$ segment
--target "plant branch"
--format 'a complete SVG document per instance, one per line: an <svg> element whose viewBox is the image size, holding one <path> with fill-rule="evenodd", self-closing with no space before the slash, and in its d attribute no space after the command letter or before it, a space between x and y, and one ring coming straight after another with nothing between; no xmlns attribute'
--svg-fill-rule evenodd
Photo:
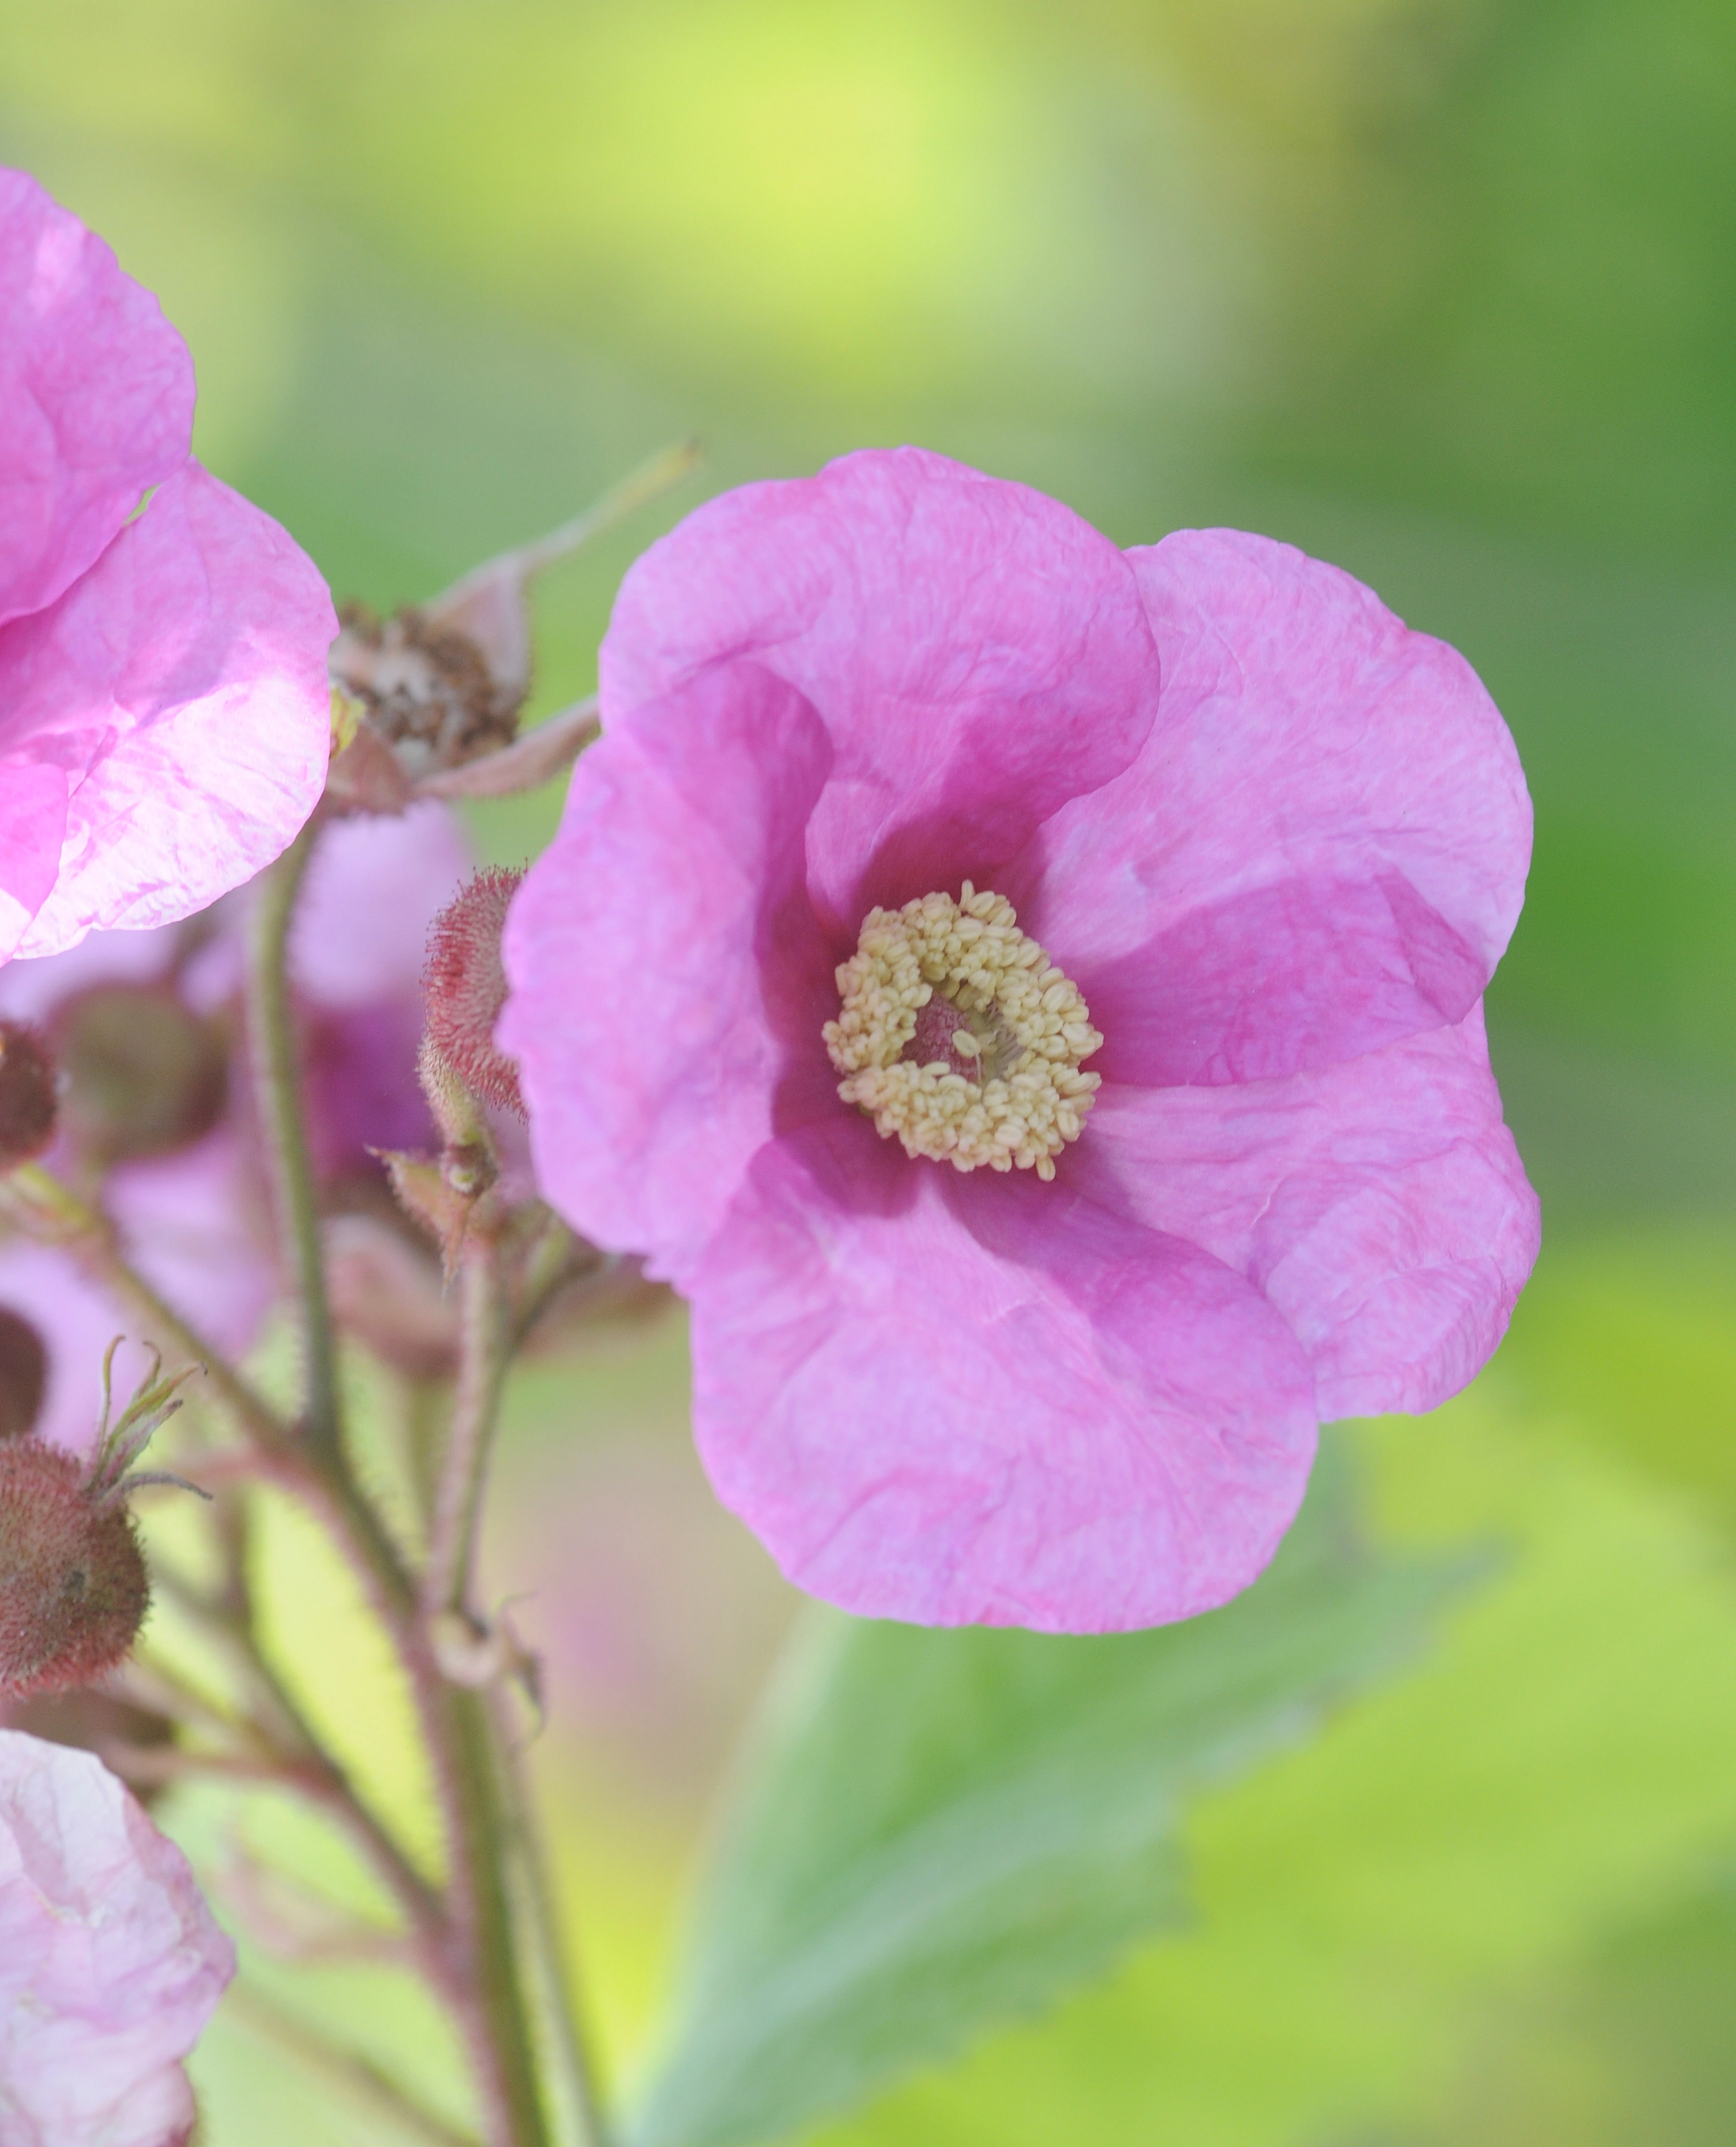
<svg viewBox="0 0 1736 2147"><path fill-rule="evenodd" d="M429 2147L478 2147L474 2134L457 2129L411 2097L372 2061L339 2045L243 1983L233 1986L225 2000L225 2010L304 2064L373 2114L396 2123Z"/></svg>
<svg viewBox="0 0 1736 2147"><path fill-rule="evenodd" d="M501 1282L499 1249L490 1239L478 1237L467 1247L461 1274L460 1354L458 1377L443 1463L436 1489L422 1598L427 1614L467 1612L483 1486L513 1339Z"/></svg>
<svg viewBox="0 0 1736 2147"><path fill-rule="evenodd" d="M289 1436L289 1427L248 1379L159 1294L121 1252L111 1219L38 1164L23 1165L13 1174L13 1211L33 1237L63 1246L93 1280L133 1312L168 1359L203 1366L210 1392L258 1444L271 1451L281 1450Z"/></svg>
<svg viewBox="0 0 1736 2147"><path fill-rule="evenodd" d="M327 1290L318 1203L305 1125L287 966L288 936L298 893L318 837L317 817L262 877L251 924L246 989L248 1025L259 1120L267 1151L284 1272L292 1286L301 1324L306 1389L303 1420L308 1444L323 1464L340 1453L341 1426L335 1343Z"/></svg>
<svg viewBox="0 0 1736 2147"><path fill-rule="evenodd" d="M519 1868L522 1919L528 1927L528 1949L545 1998L550 2054L577 2147L609 2147L609 2131L596 2083L596 2069L582 2034L577 2000L522 1754L513 1743L512 1725L505 1718L506 1692L498 1684L491 1692L493 1738L499 1759L503 1819L508 1845Z"/></svg>

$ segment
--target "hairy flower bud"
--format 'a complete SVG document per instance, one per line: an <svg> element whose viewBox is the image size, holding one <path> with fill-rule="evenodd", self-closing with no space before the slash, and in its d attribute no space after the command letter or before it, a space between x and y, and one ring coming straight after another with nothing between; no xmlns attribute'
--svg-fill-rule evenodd
<svg viewBox="0 0 1736 2147"><path fill-rule="evenodd" d="M40 1154L53 1139L57 1121L58 1085L54 1062L42 1033L28 1025L0 1020L0 1172L9 1169Z"/></svg>
<svg viewBox="0 0 1736 2147"><path fill-rule="evenodd" d="M78 995L56 1009L53 1029L66 1079L64 1114L68 1131L83 1150L105 1163L160 1155L189 1145L213 1129L222 1114L227 1096L227 1058L221 1035L162 986L109 983Z"/></svg>
<svg viewBox="0 0 1736 2147"><path fill-rule="evenodd" d="M78 1457L27 1437L0 1445L0 1694L8 1697L63 1690L91 1683L119 1664L131 1648L148 1606L148 1585L134 1522L123 1499L103 1497Z"/></svg>
<svg viewBox="0 0 1736 2147"><path fill-rule="evenodd" d="M30 1432L40 1415L47 1389L48 1354L46 1344L35 1326L19 1313L0 1305L0 1442L20 1438Z"/></svg>
<svg viewBox="0 0 1736 2147"><path fill-rule="evenodd" d="M82 1459L30 1435L0 1444L0 1700L64 1691L91 1684L119 1665L132 1647L149 1604L148 1580L127 1495L145 1484L168 1483L196 1492L198 1488L167 1472L137 1473L133 1468L156 1431L181 1405L178 1390L198 1367L164 1379L158 1355L117 1422L109 1424L109 1384L118 1337L103 1363L103 1414L93 1455Z"/></svg>
<svg viewBox="0 0 1736 2147"><path fill-rule="evenodd" d="M501 938L508 909L523 876L522 873L489 867L478 873L433 922L423 981L429 1039L449 1068L471 1093L487 1103L523 1115L515 1063L496 1048L493 1031L508 991L501 955Z"/></svg>

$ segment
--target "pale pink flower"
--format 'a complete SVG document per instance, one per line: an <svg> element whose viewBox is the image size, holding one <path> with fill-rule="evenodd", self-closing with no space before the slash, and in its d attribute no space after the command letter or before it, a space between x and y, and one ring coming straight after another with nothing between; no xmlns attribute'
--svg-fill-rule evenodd
<svg viewBox="0 0 1736 2147"><path fill-rule="evenodd" d="M12 1730L0 1730L0 2138L10 2147L180 2147L190 2138L196 2112L183 2065L235 1970L233 1946L214 1922L182 1853L160 1834L130 1794L93 1755Z"/></svg>
<svg viewBox="0 0 1736 2147"><path fill-rule="evenodd" d="M325 655L337 624L322 578L284 531L190 458L194 376L186 348L149 294L120 270L110 249L22 172L0 170L0 957L61 952L95 927L149 926L189 915L281 853L313 808L323 782L330 734Z"/></svg>
<svg viewBox="0 0 1736 2147"><path fill-rule="evenodd" d="M502 1046L518 1058L545 1192L588 1236L641 1253L692 1300L697 1439L715 1485L802 1586L863 1614L1083 1630L1138 1627L1220 1604L1259 1572L1297 1509L1322 1419L1433 1404L1470 1378L1496 1344L1535 1254L1538 1221L1488 1068L1479 995L1518 917L1529 849L1530 806L1506 726L1464 661L1391 616L1366 588L1283 545L1233 532L1184 532L1125 555L1053 501L909 449L850 456L809 481L751 486L703 507L628 573L603 653L603 738L577 768L563 827L509 918ZM1059 1099L1048 1169L951 1168L882 1134L850 1101L823 1034L868 912L963 891L995 891L1089 1008L1038 1088L1082 1056L1101 1089ZM936 1053L918 1038L884 1079L913 1081Z"/></svg>
<svg viewBox="0 0 1736 2147"><path fill-rule="evenodd" d="M419 978L430 925L470 871L468 848L449 808L430 801L396 817L340 819L323 830L297 916L290 963L308 1043L309 1133L318 1167L331 1182L362 1174L383 1181L376 1150L429 1146L435 1135L416 1072L423 1016ZM234 1358L252 1348L277 1290L268 1197L250 1135L244 1063L232 1067L230 1107L212 1130L173 1153L118 1164L107 1173L103 1196L129 1259L204 1339ZM51 1442L83 1453L97 1435L103 1354L117 1334L128 1337L115 1364L118 1391L127 1392L147 1365L137 1315L88 1279L69 1250L0 1234L0 1312L26 1321L43 1348L48 1377L35 1431ZM69 1000L110 985L162 988L203 1016L228 1012L236 1033L248 896L242 893L195 927L93 933L67 953L0 967L0 1017L48 1025ZM48 1162L73 1169L62 1149Z"/></svg>
<svg viewBox="0 0 1736 2147"><path fill-rule="evenodd" d="M107 1173L103 1195L128 1259L206 1339L234 1357L252 1347L275 1293L275 1273L263 1199L249 1144L228 1114L209 1131L170 1153L118 1163ZM148 1365L137 1316L87 1277L70 1250L20 1236L0 1236L0 1311L23 1319L36 1334L46 1359L46 1388L33 1429L48 1441L81 1454L93 1445L101 1414L103 1360L111 1340L127 1336L113 1371L117 1392L128 1393ZM107 986L151 987L174 994L203 1015L215 1013L230 995L238 978L240 918L233 915L190 955L180 928L92 933L67 953L0 965L0 1018L51 1025L65 1003ZM49 1153L49 1164L77 1173L62 1145Z"/></svg>

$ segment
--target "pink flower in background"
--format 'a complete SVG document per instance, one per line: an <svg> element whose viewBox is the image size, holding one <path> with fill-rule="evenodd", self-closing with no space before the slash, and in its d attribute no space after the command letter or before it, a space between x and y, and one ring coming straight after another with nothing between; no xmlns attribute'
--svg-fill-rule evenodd
<svg viewBox="0 0 1736 2147"><path fill-rule="evenodd" d="M693 1301L696 1436L714 1484L800 1585L861 1614L1096 1631L1159 1623L1218 1604L1258 1574L1300 1502L1320 1419L1433 1406L1468 1379L1494 1348L1536 1254L1538 1219L1488 1071L1479 997L1518 915L1529 849L1530 809L1512 739L1473 672L1449 648L1407 629L1361 584L1283 545L1233 532L1184 532L1125 555L1057 503L915 450L850 456L810 481L752 486L705 506L638 562L624 584L603 654L603 739L578 766L559 837L531 873L508 919L503 1046L518 1058L545 1192L588 1236L643 1254Z"/></svg>
<svg viewBox="0 0 1736 2147"><path fill-rule="evenodd" d="M433 1128L416 1072L424 1019L421 976L433 920L457 893L472 869L468 846L450 808L430 800L391 816L360 815L335 821L322 831L298 912L291 950L291 974L308 1018L308 1064L311 1134L318 1165L327 1178L358 1172L378 1178L375 1149L423 1149L434 1141Z"/></svg>
<svg viewBox="0 0 1736 2147"><path fill-rule="evenodd" d="M192 2050L234 1971L233 1949L213 1919L182 1854L160 1834L126 1789L93 1756L14 1731L0 1730L0 2136L9 2147L179 2147L191 2137L195 2108L181 2061Z"/></svg>
<svg viewBox="0 0 1736 2147"><path fill-rule="evenodd" d="M121 272L109 248L23 173L0 170L0 957L58 953L96 927L150 926L188 915L248 878L283 850L312 811L323 782L330 733L325 654L337 623L320 575L281 528L190 458L193 370L185 347L148 293Z"/></svg>
<svg viewBox="0 0 1736 2147"><path fill-rule="evenodd" d="M128 1255L168 1301L217 1347L238 1356L252 1346L273 1296L276 1279L263 1198L248 1143L233 1121L220 1063L226 1008L238 980L241 918L236 913L205 933L196 927L93 933L68 953L0 966L0 1018L40 1025L63 1058L79 1010L109 1003L118 1020L137 1025L154 1019L208 1028L218 1059L218 1089L178 1133L174 1101L164 1110L148 1090L129 1099L145 1118L167 1118L158 1153L121 1155L107 1168L103 1195ZM117 1334L129 1337L114 1368L118 1390L126 1393L148 1364L136 1316L87 1279L71 1252L22 1237L0 1237L0 1316L24 1323L41 1350L42 1397L32 1428L42 1437L78 1453L92 1447L100 1414L103 1355ZM65 1134L46 1160L77 1177L76 1142ZM75 1114L77 1072L62 1119Z"/></svg>
<svg viewBox="0 0 1736 2147"><path fill-rule="evenodd" d="M419 980L430 923L470 871L468 849L450 808L431 801L397 817L340 819L323 828L298 915L290 963L308 1038L309 1133L318 1165L334 1197L365 1179L390 1205L375 1149L426 1147L434 1136L416 1070L423 1018ZM249 1123L245 1067L238 1054L214 1102L215 1119L196 1119L159 1154L122 1156L106 1169L103 1198L129 1258L206 1340L235 1357L252 1348L275 1294L274 1246ZM247 893L242 892L197 923L141 932L96 932L64 954L0 967L0 1018L38 1024L63 1057L78 1033L78 1013L110 999L123 1020L203 1024L218 1038L238 1038ZM117 1334L130 1337L115 1368L121 1391L145 1369L137 1316L92 1283L68 1250L0 1234L0 1321L23 1322L35 1344L13 1332L13 1348L41 1354L41 1398L32 1422L38 1435L78 1452L91 1446L99 1415L103 1354ZM47 1160L76 1178L76 1139L67 1134ZM130 1100L144 1117L158 1116L143 1078ZM74 1117L79 1084L76 1060L64 1119ZM353 1257L356 1228L348 1227L339 1257Z"/></svg>

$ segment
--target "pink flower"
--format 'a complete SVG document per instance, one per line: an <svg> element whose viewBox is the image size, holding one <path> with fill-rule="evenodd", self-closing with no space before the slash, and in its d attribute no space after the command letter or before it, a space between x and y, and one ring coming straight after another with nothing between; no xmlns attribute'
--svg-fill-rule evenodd
<svg viewBox="0 0 1736 2147"><path fill-rule="evenodd" d="M431 923L469 872L468 852L450 809L429 802L396 817L340 819L323 830L298 913L290 959L308 1042L310 1136L322 1173L341 1194L343 1180L366 1177L386 1192L375 1149L428 1146L434 1134L415 1070L423 1019L419 978ZM228 1104L218 1124L168 1153L118 1163L107 1173L103 1194L128 1257L205 1339L234 1357L252 1348L276 1290L268 1198L250 1136L244 1064L230 1068ZM188 929L95 933L63 956L18 960L0 969L0 1017L44 1025L52 1042L68 1010L109 987L163 993L191 1014L238 1032L247 896L241 894ZM118 1389L124 1392L146 1367L137 1316L87 1279L70 1251L0 1235L0 1320L23 1321L42 1350L44 1389L33 1426L39 1436L79 1453L89 1449L98 1422L103 1354L117 1334L131 1337L116 1363ZM73 1177L82 1175L65 1142L48 1159Z"/></svg>
<svg viewBox="0 0 1736 2147"><path fill-rule="evenodd" d="M1517 919L1529 848L1529 805L1510 736L1468 666L1341 573L1256 536L1187 531L1124 555L1055 502L910 449L850 456L810 481L752 486L702 508L628 574L603 653L603 739L578 766L563 827L509 918L502 1045L518 1058L547 1194L588 1235L641 1252L693 1300L696 1434L714 1484L800 1585L863 1614L1095 1631L1159 1623L1219 1604L1258 1574L1295 1513L1323 1419L1433 1405L1470 1378L1496 1344L1536 1253L1538 1220L1488 1068L1479 996Z"/></svg>
<svg viewBox="0 0 1736 2147"><path fill-rule="evenodd" d="M195 2119L192 2093L180 2061L193 2049L234 1971L233 1948L214 1923L182 1854L158 1832L128 1792L93 1756L11 1730L0 1730L0 2137L11 2147L183 2147Z"/></svg>
<svg viewBox="0 0 1736 2147"><path fill-rule="evenodd" d="M21 172L0 171L0 956L58 953L98 926L148 926L191 914L281 853L314 807L323 781L330 735L325 653L337 624L323 580L283 530L191 460L193 371L185 348L149 294L121 272L109 248Z"/></svg>
<svg viewBox="0 0 1736 2147"><path fill-rule="evenodd" d="M396 815L363 814L333 822L322 831L298 909L291 952L292 973L308 1017L308 1067L311 1133L319 1168L328 1178L358 1173L378 1178L376 1149L423 1149L435 1139L432 1120L416 1074L424 1022L421 976L433 921L463 885L471 868L468 845L449 808L429 800Z"/></svg>
<svg viewBox="0 0 1736 2147"><path fill-rule="evenodd" d="M247 1144L228 1114L167 1152L117 1163L107 1172L103 1194L129 1259L208 1340L234 1356L251 1348L274 1295L275 1279L263 1201ZM0 1237L0 1316L25 1323L41 1349L45 1380L33 1428L40 1437L81 1454L93 1445L100 1414L102 1359L116 1335L130 1337L115 1362L116 1391L128 1392L148 1364L137 1316L87 1278L71 1251L21 1237ZM52 1039L66 1009L114 987L158 994L201 1018L218 1015L239 976L239 918L198 944L173 926L144 931L93 932L66 953L0 966L0 1017L45 1025ZM83 1174L63 1139L46 1159L75 1179Z"/></svg>

